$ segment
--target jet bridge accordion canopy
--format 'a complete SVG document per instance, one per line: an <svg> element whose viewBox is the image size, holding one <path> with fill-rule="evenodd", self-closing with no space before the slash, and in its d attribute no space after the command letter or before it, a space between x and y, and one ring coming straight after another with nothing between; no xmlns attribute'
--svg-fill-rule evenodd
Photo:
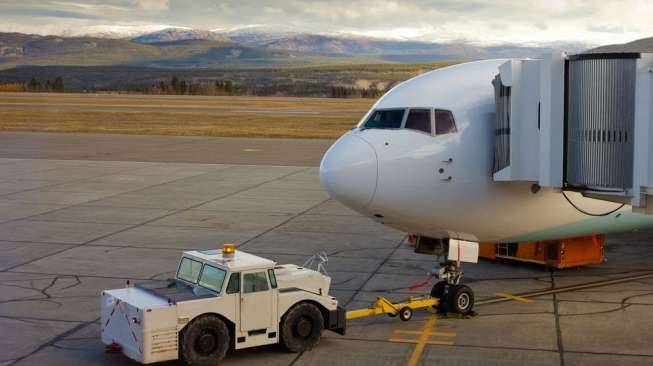
<svg viewBox="0 0 653 366"><path fill-rule="evenodd" d="M510 60L501 65L493 82L495 92L496 114L493 177L495 181L523 181L536 183L544 187L575 190L595 198L630 204L639 211L653 214L653 53L615 53L568 55L559 53L544 55L539 59Z"/></svg>
<svg viewBox="0 0 653 366"><path fill-rule="evenodd" d="M640 54L587 54L570 57L568 62L567 145L566 181L568 185L599 190L625 191L633 186L633 140L634 134L636 61Z"/></svg>

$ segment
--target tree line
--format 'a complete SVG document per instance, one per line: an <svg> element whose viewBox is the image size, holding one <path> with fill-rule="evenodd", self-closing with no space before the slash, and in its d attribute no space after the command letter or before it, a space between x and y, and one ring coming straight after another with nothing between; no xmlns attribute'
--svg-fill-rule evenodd
<svg viewBox="0 0 653 366"><path fill-rule="evenodd" d="M330 97L335 98L378 98L384 94L384 90L381 90L373 86L368 88L363 88L343 86L332 86L331 89Z"/></svg>
<svg viewBox="0 0 653 366"><path fill-rule="evenodd" d="M26 84L27 91L38 92L58 92L60 93L65 91L65 88L63 78L60 76L52 80L48 79L43 84L33 76L30 81Z"/></svg>
<svg viewBox="0 0 653 366"><path fill-rule="evenodd" d="M295 81L290 83L279 83L272 85L253 85L249 86L230 80L200 80L184 79L176 76L158 81L149 86L145 85L124 85L118 89L105 91L124 92L134 92L148 94L179 95L266 95L289 96L319 95L334 98L378 98L384 94L385 90L381 89L374 85L367 88L343 85L331 85L327 83L320 85L312 83L303 83ZM53 79L48 79L42 82L33 76L27 83L0 83L0 92L62 92L66 91L63 78L59 76Z"/></svg>
<svg viewBox="0 0 653 366"><path fill-rule="evenodd" d="M152 94L188 95L241 95L246 93L247 89L244 85L240 85L231 80L207 81L195 81L183 79L174 76L169 80L162 80L150 87L146 92Z"/></svg>
<svg viewBox="0 0 653 366"><path fill-rule="evenodd" d="M32 77L29 82L25 83L0 83L0 91L11 92L55 92L60 93L65 91L65 88L63 78L60 76L53 79L49 79L42 83L36 78Z"/></svg>

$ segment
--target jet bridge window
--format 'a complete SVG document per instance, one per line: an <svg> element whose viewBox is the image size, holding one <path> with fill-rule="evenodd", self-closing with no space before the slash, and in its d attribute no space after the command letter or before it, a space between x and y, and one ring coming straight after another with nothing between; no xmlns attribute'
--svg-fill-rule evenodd
<svg viewBox="0 0 653 366"><path fill-rule="evenodd" d="M369 129L373 128L380 129L399 129L402 123L405 109L384 109L382 110L375 110L370 116L363 126L364 128Z"/></svg>
<svg viewBox="0 0 653 366"><path fill-rule="evenodd" d="M431 113L429 109L410 109L409 113L406 120L405 128L424 132L430 135L431 133Z"/></svg>
<svg viewBox="0 0 653 366"><path fill-rule="evenodd" d="M457 131L453 115L450 111L444 110L435 110L436 135L442 135L451 133L455 133Z"/></svg>

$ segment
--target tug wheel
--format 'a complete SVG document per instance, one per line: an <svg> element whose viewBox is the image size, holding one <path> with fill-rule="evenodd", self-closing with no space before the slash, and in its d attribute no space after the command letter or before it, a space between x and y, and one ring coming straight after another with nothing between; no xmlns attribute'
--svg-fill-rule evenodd
<svg viewBox="0 0 653 366"><path fill-rule="evenodd" d="M225 356L230 344L230 338L228 329L225 323L219 318L215 316L207 315L198 318L190 323L181 333L179 354L181 359L186 365L193 366L206 366L218 364Z"/></svg>
<svg viewBox="0 0 653 366"><path fill-rule="evenodd" d="M280 343L283 348L291 352L302 352L310 349L319 343L324 326L324 320L321 312L315 305L308 303L301 303L291 308L282 318L280 326Z"/></svg>
<svg viewBox="0 0 653 366"><path fill-rule="evenodd" d="M413 314L413 310L408 307L403 307L399 312L399 316L402 321L407 321L411 319Z"/></svg>
<svg viewBox="0 0 653 366"><path fill-rule="evenodd" d="M455 286L450 286L447 298L447 303L448 311L454 313L464 315L468 315L472 312L474 304L474 295L472 289L465 285L453 285Z"/></svg>

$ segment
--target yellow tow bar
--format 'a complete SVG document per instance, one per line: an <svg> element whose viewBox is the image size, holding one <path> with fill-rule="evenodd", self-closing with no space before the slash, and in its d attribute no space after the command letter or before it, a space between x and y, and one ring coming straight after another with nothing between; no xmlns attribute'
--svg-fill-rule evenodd
<svg viewBox="0 0 653 366"><path fill-rule="evenodd" d="M406 321L411 319L413 314L413 310L424 309L438 305L438 299L436 298L423 296L421 297L411 297L399 303L393 303L384 297L377 297L376 301L368 308L346 311L346 319L353 319L377 315L383 314L387 314L392 317L399 315L400 319Z"/></svg>

